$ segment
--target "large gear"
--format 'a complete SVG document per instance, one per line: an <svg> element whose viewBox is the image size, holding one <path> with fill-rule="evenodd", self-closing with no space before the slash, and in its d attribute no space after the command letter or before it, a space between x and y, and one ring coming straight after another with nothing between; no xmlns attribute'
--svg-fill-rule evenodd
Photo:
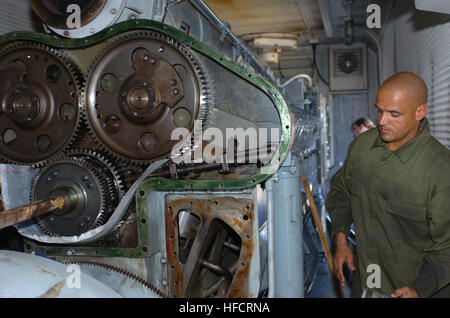
<svg viewBox="0 0 450 318"><path fill-rule="evenodd" d="M62 152L70 146L77 134L83 116L81 107L83 78L80 72L69 59L58 51L39 43L22 41L7 45L0 50L0 157L4 162L26 165L41 166L60 156Z"/></svg>
<svg viewBox="0 0 450 318"><path fill-rule="evenodd" d="M212 95L207 82L207 75L191 50L167 35L151 31L136 31L121 36L110 44L99 54L90 68L87 84L87 95L86 118L90 134L104 150L114 157L135 164L147 164L161 158L168 157L177 140L171 140L171 134L174 129L181 127L192 130L195 120L200 120L204 123L212 105Z"/></svg>
<svg viewBox="0 0 450 318"><path fill-rule="evenodd" d="M112 167L104 160L93 152L85 150L71 152L65 157L46 166L35 178L32 185L31 200L36 201L49 197L62 195L69 203L67 209L61 212L52 212L36 218L38 224L48 235L65 236L79 235L106 223L113 211L112 207L118 204L123 194L120 180Z"/></svg>

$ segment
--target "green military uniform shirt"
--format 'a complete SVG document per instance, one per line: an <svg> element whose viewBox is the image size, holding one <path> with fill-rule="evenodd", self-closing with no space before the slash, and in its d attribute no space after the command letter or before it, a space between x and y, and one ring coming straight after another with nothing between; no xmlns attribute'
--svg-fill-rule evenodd
<svg viewBox="0 0 450 318"><path fill-rule="evenodd" d="M394 290L406 286L414 288L420 297L441 296L450 298L450 151L430 135L429 123L425 117L420 124L422 132L395 151L391 151L381 139L378 129L372 129L362 134L351 143L345 163L338 173L332 178L326 202L326 208L332 219L332 236L338 232L348 233L353 222L354 225L357 247L352 297L360 297L362 289L370 287L366 282L375 283L373 264L378 265L380 270L380 288L370 288L389 296Z"/></svg>

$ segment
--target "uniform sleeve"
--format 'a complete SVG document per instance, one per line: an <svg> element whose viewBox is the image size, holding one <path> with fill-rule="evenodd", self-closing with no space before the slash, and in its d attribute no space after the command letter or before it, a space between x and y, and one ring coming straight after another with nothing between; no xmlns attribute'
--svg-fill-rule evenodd
<svg viewBox="0 0 450 318"><path fill-rule="evenodd" d="M420 297L428 297L439 291L450 284L450 198L449 200L450 188L448 181L444 181L447 185L444 189L435 194L430 201L429 208L429 223L432 242L427 248L423 266L421 269L418 279L413 283L412 288L416 290Z"/></svg>
<svg viewBox="0 0 450 318"><path fill-rule="evenodd" d="M351 203L350 199L351 197L349 187L350 173L352 166L353 160L351 156L353 154L352 150L354 146L354 141L349 147L346 161L343 166L338 172L330 181L330 189L326 199L326 209L330 216L331 220L331 237L333 238L336 233L340 232L349 233L351 224L353 223L351 211Z"/></svg>

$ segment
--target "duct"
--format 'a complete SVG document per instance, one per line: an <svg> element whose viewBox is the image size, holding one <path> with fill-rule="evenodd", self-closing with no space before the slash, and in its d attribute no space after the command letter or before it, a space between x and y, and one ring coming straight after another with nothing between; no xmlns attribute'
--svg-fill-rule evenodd
<svg viewBox="0 0 450 318"><path fill-rule="evenodd" d="M273 235L274 257L274 277L276 282L273 297L289 298L294 297L300 298L304 296L303 257L302 232L303 216L301 212L301 187L300 176L301 172L300 165L298 160L288 155L282 166L278 172L279 179L274 183L274 188L273 193L274 197L273 204L274 208L273 213L273 225L274 231Z"/></svg>

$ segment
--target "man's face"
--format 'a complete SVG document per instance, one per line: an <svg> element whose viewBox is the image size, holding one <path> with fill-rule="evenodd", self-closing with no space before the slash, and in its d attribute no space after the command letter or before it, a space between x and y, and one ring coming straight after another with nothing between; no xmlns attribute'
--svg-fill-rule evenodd
<svg viewBox="0 0 450 318"><path fill-rule="evenodd" d="M391 143L401 145L414 137L417 131L418 124L416 113L416 107L419 105L411 105L405 93L400 91L385 90L380 89L377 96L376 104L378 116L378 127L382 140L387 143Z"/></svg>

